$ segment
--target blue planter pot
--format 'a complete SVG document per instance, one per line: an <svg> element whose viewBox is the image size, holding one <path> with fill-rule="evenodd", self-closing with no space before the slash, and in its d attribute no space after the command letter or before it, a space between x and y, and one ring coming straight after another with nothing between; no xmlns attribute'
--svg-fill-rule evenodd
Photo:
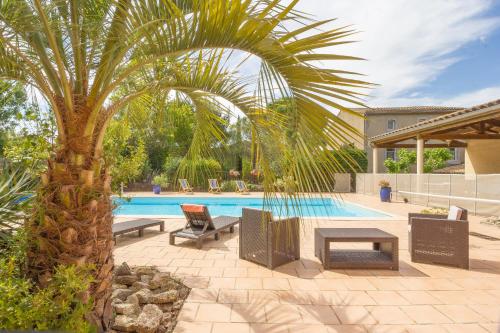
<svg viewBox="0 0 500 333"><path fill-rule="evenodd" d="M153 193L156 194L160 194L161 192L161 186L159 185L153 185Z"/></svg>
<svg viewBox="0 0 500 333"><path fill-rule="evenodd" d="M390 202L391 200L391 187L382 187L380 190L380 198L382 202Z"/></svg>

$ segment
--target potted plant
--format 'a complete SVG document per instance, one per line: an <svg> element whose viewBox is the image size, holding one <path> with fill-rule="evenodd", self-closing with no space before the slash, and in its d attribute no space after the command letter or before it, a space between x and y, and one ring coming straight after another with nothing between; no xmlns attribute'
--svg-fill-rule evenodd
<svg viewBox="0 0 500 333"><path fill-rule="evenodd" d="M165 188L169 185L167 175L163 174L161 174L154 177L152 182L153 188L153 193L155 194L159 194L161 193L161 189L162 187Z"/></svg>
<svg viewBox="0 0 500 333"><path fill-rule="evenodd" d="M380 198L382 202L390 202L391 200L391 189L389 181L385 180L381 180L379 183L380 189Z"/></svg>

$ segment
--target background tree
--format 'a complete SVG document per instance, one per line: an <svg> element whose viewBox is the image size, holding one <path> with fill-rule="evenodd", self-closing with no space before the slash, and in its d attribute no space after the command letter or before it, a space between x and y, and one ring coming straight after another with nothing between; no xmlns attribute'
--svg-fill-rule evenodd
<svg viewBox="0 0 500 333"><path fill-rule="evenodd" d="M113 264L112 253L111 174L103 158L103 142L107 128L114 115L128 103L148 102L147 94L178 92L186 96L196 111L193 139L183 160L191 161L209 157L225 136L220 126L225 122L218 111L224 108L218 100L223 99L235 106L249 118L260 157L267 205L274 189L275 176L269 165L265 143L270 142L284 149L280 157L287 178L297 186L284 194L294 198L288 204L300 199L300 193L317 189L323 181L322 173L338 170L334 160L324 157L321 169L313 157L329 147L335 149L359 135L353 127L333 115L328 108L350 112L341 102L360 103L358 88L369 87L348 72L327 68L321 64L342 60L358 60L354 57L320 52L321 48L344 43L353 30L327 28L328 21L316 22L308 20L292 11L298 0L285 5L275 1L260 0L130 1L69 1L8 0L0 2L0 78L14 80L33 87L45 98L57 125L57 149L49 159L47 170L42 176L34 213L27 226L30 242L28 253L29 275L42 287L47 285L59 265L92 266L94 279L87 293L82 293L82 298L92 300L94 309L88 318L102 330L107 329L111 315L110 292ZM246 78L240 78L230 67L237 52L258 57L262 63L257 96L253 97ZM277 86L285 97L293 97L293 112L284 118L266 107L273 99ZM289 125L293 116L293 142L289 150L277 139ZM183 177L197 170L187 163L178 170ZM303 22L299 29L284 27L291 20ZM110 98L123 90L120 99Z"/></svg>
<svg viewBox="0 0 500 333"><path fill-rule="evenodd" d="M424 173L431 173L436 170L445 167L447 163L452 157L450 150L446 148L424 149ZM416 152L405 149L400 149L397 154L399 158L395 161L390 158L386 159L384 163L389 173L409 173L412 166L416 165L417 156Z"/></svg>

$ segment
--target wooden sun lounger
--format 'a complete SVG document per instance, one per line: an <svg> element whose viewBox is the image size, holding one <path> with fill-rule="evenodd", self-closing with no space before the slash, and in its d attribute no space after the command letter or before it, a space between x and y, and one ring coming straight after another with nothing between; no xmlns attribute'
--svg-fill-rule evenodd
<svg viewBox="0 0 500 333"><path fill-rule="evenodd" d="M164 221L159 220L147 219L138 219L117 223L112 225L113 238L119 235L131 232L138 231L139 238L143 236L144 230L146 228L157 226L160 226L160 231L163 232L164 230Z"/></svg>
<svg viewBox="0 0 500 333"><path fill-rule="evenodd" d="M230 233L234 233L234 226L240 222L240 218L231 216L220 216L212 219L206 206L202 205L181 205L182 209L187 220L187 222L184 228L178 229L170 232L169 245L175 245L175 238L177 237L196 240L196 245L198 249L202 249L202 244L204 239L213 235L216 241L219 239L219 233L224 230L228 229Z"/></svg>
<svg viewBox="0 0 500 333"><path fill-rule="evenodd" d="M209 193L218 194L222 193L221 192L221 188L218 183L217 179L210 179L208 180L209 186Z"/></svg>

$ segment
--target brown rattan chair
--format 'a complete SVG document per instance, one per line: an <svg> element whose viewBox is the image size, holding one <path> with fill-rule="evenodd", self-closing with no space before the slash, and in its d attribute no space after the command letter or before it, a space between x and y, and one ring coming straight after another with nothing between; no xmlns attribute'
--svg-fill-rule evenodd
<svg viewBox="0 0 500 333"><path fill-rule="evenodd" d="M300 258L300 253L299 218L295 217L291 218L277 220L273 220L271 212L247 208L243 208L242 217L239 232L240 237L239 242L240 247L239 256L242 259L266 266L271 269Z"/></svg>
<svg viewBox="0 0 500 333"><path fill-rule="evenodd" d="M408 216L408 226L409 248L412 262L449 265L467 269L469 268L469 224L467 218L467 210L453 206L450 210L450 215L457 213L452 216L433 214L424 214L410 213Z"/></svg>
<svg viewBox="0 0 500 333"><path fill-rule="evenodd" d="M219 240L219 233L224 230L228 229L230 233L234 233L234 226L240 222L240 218L231 216L219 216L212 219L206 206L202 205L183 204L181 207L187 220L185 227L170 232L169 237L169 241L170 245L175 245L175 238L177 237L191 239L196 241L197 248L201 250L203 240L208 237L214 235L215 240Z"/></svg>

